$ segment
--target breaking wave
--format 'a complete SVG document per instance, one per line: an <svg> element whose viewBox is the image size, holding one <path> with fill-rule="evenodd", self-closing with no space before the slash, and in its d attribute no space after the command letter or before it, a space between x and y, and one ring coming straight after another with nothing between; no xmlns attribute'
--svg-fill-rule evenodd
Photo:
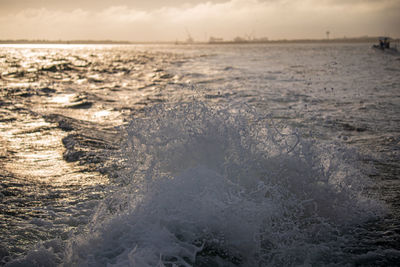
<svg viewBox="0 0 400 267"><path fill-rule="evenodd" d="M363 191L368 182L354 167L351 153L334 145L324 145L302 139L296 132L286 133L279 131L268 117L263 117L247 106L211 106L204 103L191 102L174 105L161 105L148 109L143 117L134 119L126 128L127 138L121 157L127 167L119 174L118 183L96 211L92 221L85 232L71 238L65 247L57 253L53 248L43 249L68 266L270 266L317 265L341 265L352 261L352 255L344 249L356 241L351 232L364 222L377 217L382 209L377 202L364 196Z"/></svg>

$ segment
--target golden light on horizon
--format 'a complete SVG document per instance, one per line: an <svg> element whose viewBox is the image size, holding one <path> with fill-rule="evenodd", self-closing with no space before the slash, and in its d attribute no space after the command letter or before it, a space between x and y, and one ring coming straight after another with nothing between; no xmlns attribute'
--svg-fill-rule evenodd
<svg viewBox="0 0 400 267"><path fill-rule="evenodd" d="M0 0L1 5L0 18L0 39L29 39L74 40L78 39L144 41L167 41L186 39L188 32L196 40L205 40L211 36L230 39L240 36L268 37L270 39L325 38L328 28L332 39L345 36L383 35L400 36L400 0L355 0L351 1L337 0L305 0L301 1L271 0L186 1L178 0L167 2L154 0L147 3L123 0L111 1L107 0L78 2L74 0L70 4L59 1L32 1L24 0L18 1Z"/></svg>

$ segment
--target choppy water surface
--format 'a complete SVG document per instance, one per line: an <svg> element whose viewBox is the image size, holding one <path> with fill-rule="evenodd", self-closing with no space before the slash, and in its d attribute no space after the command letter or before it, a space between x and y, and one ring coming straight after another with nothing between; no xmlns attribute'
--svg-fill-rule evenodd
<svg viewBox="0 0 400 267"><path fill-rule="evenodd" d="M11 266L108 266L297 266L301 265L362 266L395 266L400 260L399 170L400 128L400 61L398 57L372 51L368 44L304 45L289 45L119 46L0 46L0 141L1 145L0 264Z"/></svg>

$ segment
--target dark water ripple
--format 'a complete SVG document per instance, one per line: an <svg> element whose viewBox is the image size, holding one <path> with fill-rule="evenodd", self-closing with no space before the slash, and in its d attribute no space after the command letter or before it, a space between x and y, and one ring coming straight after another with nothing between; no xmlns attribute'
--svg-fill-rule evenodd
<svg viewBox="0 0 400 267"><path fill-rule="evenodd" d="M104 197L104 186L109 181L99 173L111 175L118 169L117 163L113 162L103 152L119 148L121 137L119 131L114 126L123 124L124 120L147 105L153 103L162 102L165 97L161 92L173 76L163 70L164 66L172 63L180 57L165 53L137 52L130 49L121 49L90 47L79 47L70 49L50 48L0 48L0 99L1 145L0 164L1 168L0 245L0 255L2 264L19 255L23 255L38 242L56 238L67 239L72 230L88 223L89 219L98 200Z"/></svg>
<svg viewBox="0 0 400 267"><path fill-rule="evenodd" d="M0 265L27 254L36 244L55 239L68 240L72 233L81 232L90 221L97 204L113 189L109 185L115 182L126 162L117 158L126 135L122 129L132 118L144 116L145 108L161 103L186 101L199 92L203 101L216 104L244 102L272 115L278 128L287 126L303 130L304 138L315 138L328 142L339 142L357 150L360 155L360 168L376 182L366 193L385 202L389 210L386 216L343 232L358 242L343 245L343 252L353 256L347 261L356 266L396 266L400 260L400 162L399 95L398 60L359 52L360 47L320 48L297 47L295 55L284 48L273 48L275 53L258 46L258 55L247 54L239 48L231 47L217 53L210 48L148 48L83 46L70 48L0 47L0 54L0 191ZM199 255L199 266L214 254L224 257L224 251L210 241ZM235 266L240 265L240 255L229 260ZM243 52L241 57L233 58L239 50ZM374 67L388 64L387 68Z"/></svg>

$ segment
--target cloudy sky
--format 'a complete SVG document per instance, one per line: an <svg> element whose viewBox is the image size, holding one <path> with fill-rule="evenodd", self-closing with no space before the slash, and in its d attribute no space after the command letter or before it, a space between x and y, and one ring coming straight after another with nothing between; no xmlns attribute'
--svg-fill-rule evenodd
<svg viewBox="0 0 400 267"><path fill-rule="evenodd" d="M68 40L77 39L147 41L170 41L186 39L188 32L195 40L204 41L212 36L232 39L237 36L250 37L267 37L271 39L325 38L327 29L331 32L331 37L345 37L387 35L400 38L400 0L173 0L169 1L165 0L0 0L0 39L59 39Z"/></svg>

